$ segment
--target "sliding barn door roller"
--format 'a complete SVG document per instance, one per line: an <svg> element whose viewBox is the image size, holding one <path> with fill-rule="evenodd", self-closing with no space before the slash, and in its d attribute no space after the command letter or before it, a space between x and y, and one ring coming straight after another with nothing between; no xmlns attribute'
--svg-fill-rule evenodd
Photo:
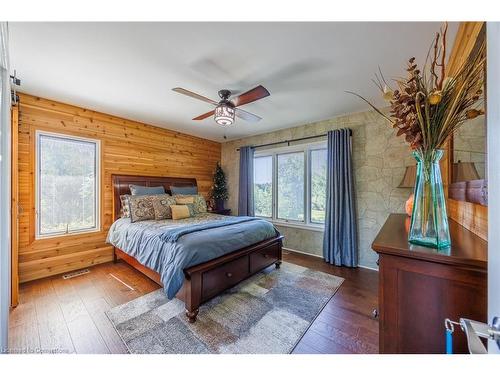
<svg viewBox="0 0 500 375"><path fill-rule="evenodd" d="M17 77L17 73L15 69L13 75L10 75L11 83L11 101L13 105L16 105L17 104L19 100L19 96L17 94L17 90L16 90L18 86L21 86L21 82L20 78Z"/></svg>

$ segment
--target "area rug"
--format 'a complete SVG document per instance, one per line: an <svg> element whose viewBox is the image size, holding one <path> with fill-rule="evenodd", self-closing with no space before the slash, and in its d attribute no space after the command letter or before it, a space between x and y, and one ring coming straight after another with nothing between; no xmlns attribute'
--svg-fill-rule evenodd
<svg viewBox="0 0 500 375"><path fill-rule="evenodd" d="M270 268L242 282L233 288L202 305L195 323L189 323L184 316L184 303L178 299L168 300L161 289L114 308L106 313L131 353L137 354L158 353L185 354L198 353L286 354L290 353L312 322L345 279L284 262L280 269Z"/></svg>

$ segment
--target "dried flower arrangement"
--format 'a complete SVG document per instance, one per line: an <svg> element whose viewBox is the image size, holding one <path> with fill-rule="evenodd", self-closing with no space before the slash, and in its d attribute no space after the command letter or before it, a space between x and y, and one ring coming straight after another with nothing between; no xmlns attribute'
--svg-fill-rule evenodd
<svg viewBox="0 0 500 375"><path fill-rule="evenodd" d="M454 77L446 77L446 35L448 27L446 23L436 34L432 47L432 59L428 65L430 50L423 69L418 69L415 57L409 58L407 70L407 78L395 79L396 89L392 89L380 71L376 76L375 84L381 91L384 98L390 102L390 115L386 115L378 108L361 96L352 92L348 92L361 98L381 115L388 120L397 131L398 136L404 135L406 141L413 150L418 150L424 154L429 151L441 148L450 136L466 121L474 118L484 113L482 109L482 96L486 47L484 41L472 52L458 71Z"/></svg>
<svg viewBox="0 0 500 375"><path fill-rule="evenodd" d="M455 75L446 77L446 37L448 26L446 22L435 37L422 70L418 69L415 57L409 58L406 78L394 79L397 89L392 89L385 79L380 70L374 81L382 93L383 97L391 103L389 116L358 94L350 92L364 100L379 114L389 121L396 130L398 136L404 135L406 141L410 146L417 161L417 173L409 238L410 243L438 248L446 248L451 244L448 224L445 199L439 163L444 151L440 150L454 132L467 121L483 114L482 101L486 48L484 38L478 43Z"/></svg>

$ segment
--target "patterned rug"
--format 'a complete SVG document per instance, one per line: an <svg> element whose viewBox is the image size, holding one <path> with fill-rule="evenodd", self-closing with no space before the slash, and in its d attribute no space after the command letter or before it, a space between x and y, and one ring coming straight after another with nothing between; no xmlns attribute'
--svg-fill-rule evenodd
<svg viewBox="0 0 500 375"><path fill-rule="evenodd" d="M141 354L150 353L168 353L177 354L200 353L266 353L283 354L290 353L320 311L337 290L344 279L289 263L283 262L280 269L269 268L255 275L201 306L196 322L192 324L187 322L184 313L184 303L176 299L168 300L161 289L114 308L106 313L131 353Z"/></svg>

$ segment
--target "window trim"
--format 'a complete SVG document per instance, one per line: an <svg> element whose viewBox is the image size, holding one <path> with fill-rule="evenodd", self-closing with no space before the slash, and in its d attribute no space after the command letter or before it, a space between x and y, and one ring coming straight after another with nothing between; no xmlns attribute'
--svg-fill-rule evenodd
<svg viewBox="0 0 500 375"><path fill-rule="evenodd" d="M254 158L268 156L272 156L272 217L255 216L269 221L274 224L279 225L296 228L302 228L317 231L324 231L324 223L319 223L311 222L311 199L310 195L311 187L311 151L318 150L327 149L327 140L320 140L322 141L311 142L290 146L284 146L255 151ZM277 215L278 208L277 189L278 178L277 174L278 160L278 154L288 154L298 152L304 152L304 221L279 219Z"/></svg>
<svg viewBox="0 0 500 375"><path fill-rule="evenodd" d="M35 195L35 222L35 240L78 235L80 234L100 232L101 230L101 141L98 139L76 136L68 134L36 130L35 135ZM40 216L39 214L41 201L40 196L40 142L41 136L45 136L62 139L94 143L96 148L95 161L95 183L96 187L95 192L95 209L96 222L94 227L69 231L44 234L40 233Z"/></svg>

